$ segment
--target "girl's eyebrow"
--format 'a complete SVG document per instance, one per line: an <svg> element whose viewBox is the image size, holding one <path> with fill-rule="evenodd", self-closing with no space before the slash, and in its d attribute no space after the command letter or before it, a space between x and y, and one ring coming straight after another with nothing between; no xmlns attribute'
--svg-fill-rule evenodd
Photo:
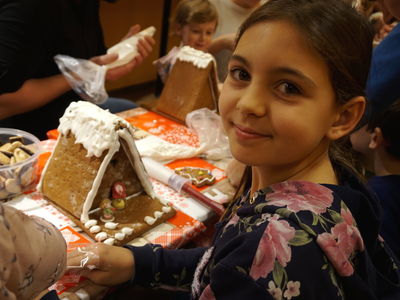
<svg viewBox="0 0 400 300"><path fill-rule="evenodd" d="M277 73L288 74L297 77L308 85L312 87L316 87L316 85L312 79L311 79L302 72L299 70L288 67L277 67L272 70L273 73Z"/></svg>
<svg viewBox="0 0 400 300"><path fill-rule="evenodd" d="M249 67L249 64L247 60L243 57L239 55L236 54L232 55L232 56L230 60L234 60L238 61L243 64L247 67Z"/></svg>

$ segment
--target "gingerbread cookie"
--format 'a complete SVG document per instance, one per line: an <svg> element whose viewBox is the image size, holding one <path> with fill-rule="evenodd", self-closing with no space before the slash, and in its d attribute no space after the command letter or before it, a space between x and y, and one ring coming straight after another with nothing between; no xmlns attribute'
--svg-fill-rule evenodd
<svg viewBox="0 0 400 300"><path fill-rule="evenodd" d="M188 178L191 180L192 184L196 186L197 187L201 187L207 185L212 185L215 181L215 177L211 174L210 170L204 168L190 167L180 167L182 168L177 168L175 169L175 173L183 177Z"/></svg>

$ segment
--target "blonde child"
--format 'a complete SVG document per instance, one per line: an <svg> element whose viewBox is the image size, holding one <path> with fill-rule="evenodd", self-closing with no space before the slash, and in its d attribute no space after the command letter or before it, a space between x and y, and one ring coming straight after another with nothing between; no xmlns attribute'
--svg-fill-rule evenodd
<svg viewBox="0 0 400 300"><path fill-rule="evenodd" d="M176 7L172 20L173 27L173 31L181 40L179 47L174 47L166 56L162 57L154 62L158 70L159 75L164 83L175 61L177 53L178 53L181 46L188 46L204 52L207 52L210 45L218 23L218 15L215 6L207 0L181 0Z"/></svg>
<svg viewBox="0 0 400 300"><path fill-rule="evenodd" d="M101 244L96 244L84 250L95 255L89 256L90 264L96 266L96 270L85 270L85 275L95 283L112 285L131 280L136 284L191 290L192 299L379 299L400 297L398 271L382 242L378 241L378 224L375 201L341 157L336 154L336 142L348 136L363 114L365 103L364 92L369 66L372 44L372 33L367 21L346 3L335 0L270 0L251 15L241 26L232 58L229 64L229 75L223 86L219 103L222 120L229 139L232 153L235 158L249 167L249 177L245 177L241 186L241 194L228 209L224 218L217 225L215 238L210 248L167 250L158 245L114 247ZM68 264L76 267L85 255L73 253Z"/></svg>

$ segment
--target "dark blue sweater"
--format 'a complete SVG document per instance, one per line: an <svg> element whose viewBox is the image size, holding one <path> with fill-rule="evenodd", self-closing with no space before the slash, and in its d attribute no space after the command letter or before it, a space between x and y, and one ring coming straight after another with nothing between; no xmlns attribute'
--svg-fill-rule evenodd
<svg viewBox="0 0 400 300"><path fill-rule="evenodd" d="M383 242L378 240L379 223L378 218L378 206L375 200L367 190L354 181L345 186L323 185L299 181L290 181L276 184L259 191L253 202L249 200L247 193L238 199L228 218L218 224L214 242L210 248L170 250L164 249L157 245L147 245L143 247L126 246L134 253L136 265L136 276L131 283L148 286L173 288L179 290L190 290L193 299L332 299L400 299L400 278L390 253Z"/></svg>

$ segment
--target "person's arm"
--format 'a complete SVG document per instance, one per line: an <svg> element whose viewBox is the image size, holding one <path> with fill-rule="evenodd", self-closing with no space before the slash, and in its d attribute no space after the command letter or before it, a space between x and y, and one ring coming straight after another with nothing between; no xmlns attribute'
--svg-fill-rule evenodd
<svg viewBox="0 0 400 300"><path fill-rule="evenodd" d="M180 290L189 290L196 267L201 257L205 253L205 248L201 248L170 250L162 248L160 245L148 245L141 247L126 246L122 247L110 246L101 243L97 243L73 252L68 255L68 266L77 269L83 269L82 274L96 284L111 286L127 282L144 286L166 286Z"/></svg>
<svg viewBox="0 0 400 300"><path fill-rule="evenodd" d="M213 40L208 49L208 50L211 54L215 54L222 50L227 49L233 51L235 39L235 34L231 33L233 34L226 34L222 35L217 38L213 39Z"/></svg>
<svg viewBox="0 0 400 300"><path fill-rule="evenodd" d="M0 0L0 119L31 110L41 106L47 103L70 89L66 81L61 75L40 79L30 79L32 52L30 48L36 46L28 44L34 39L33 35L41 33L34 32L36 15L34 12L40 8L37 1L7 0Z"/></svg>
<svg viewBox="0 0 400 300"><path fill-rule="evenodd" d="M41 291L47 288L51 285L63 275L66 264L66 243L60 232L52 225L41 218L28 216L20 211L6 205L0 204L0 267L1 271L0 282L1 299L19 299L24 300L33 299Z"/></svg>
<svg viewBox="0 0 400 300"><path fill-rule="evenodd" d="M71 88L62 74L40 79L29 79L25 81L19 89L14 92L0 94L0 120L15 115L27 112L40 107L52 101L71 89ZM106 76L106 80L116 80L128 74L147 57L152 50L154 43L154 39L150 37L145 37L139 40L138 47L139 55L125 65L108 70ZM111 63L119 57L114 54L108 54L91 58L92 61L100 65ZM140 26L133 26L124 39L140 31Z"/></svg>
<svg viewBox="0 0 400 300"><path fill-rule="evenodd" d="M62 74L40 79L30 79L24 82L20 89L14 92L0 94L0 119L2 119L18 114L33 110L46 104L68 91L71 88Z"/></svg>

